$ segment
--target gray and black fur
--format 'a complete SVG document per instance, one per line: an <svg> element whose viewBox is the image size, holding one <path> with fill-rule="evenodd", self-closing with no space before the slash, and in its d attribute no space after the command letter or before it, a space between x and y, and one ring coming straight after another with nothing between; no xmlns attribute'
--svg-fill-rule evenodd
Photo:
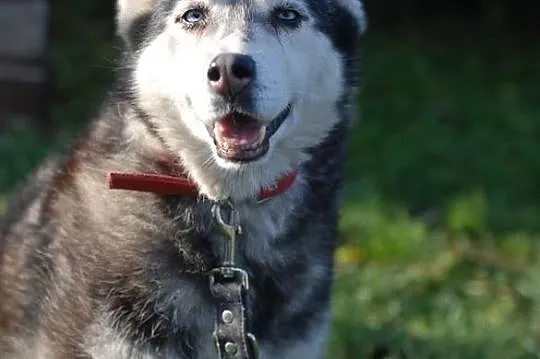
<svg viewBox="0 0 540 359"><path fill-rule="evenodd" d="M207 271L220 263L222 239L218 236L210 211L213 201L203 196L188 198L124 191L110 191L104 180L109 171L161 172L158 161L168 149L157 125L138 103L137 94L132 88L135 59L139 50L163 28L162 21L176 2L162 0L148 13L143 14L130 26L123 69L119 74L116 86L84 137L77 142L67 156L50 159L31 178L23 190L14 197L0 228L0 354L5 359L50 358L112 359L143 358L214 359L216 355L211 336L214 324L214 301L209 291ZM243 204L246 211L259 211L263 217L267 207L278 206L289 212L279 235L262 251L255 251L258 231L249 230L253 223L243 223L248 229L240 241L239 261L249 274L251 286L247 303L248 326L261 343L261 358L320 358L328 325L334 249L336 245L340 187L343 179L344 141L349 126L352 91L357 72L358 22L348 9L332 1L312 0L308 4L319 31L327 36L344 61L344 91L335 105L340 118L321 143L307 150L311 158L298 168L300 182L287 193L263 205L252 203ZM136 141L128 130L129 125L138 130Z"/></svg>

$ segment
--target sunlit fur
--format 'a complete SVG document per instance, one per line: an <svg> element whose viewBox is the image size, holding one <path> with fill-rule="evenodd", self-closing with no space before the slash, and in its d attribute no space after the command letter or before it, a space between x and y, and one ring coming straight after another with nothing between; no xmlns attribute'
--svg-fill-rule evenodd
<svg viewBox="0 0 540 359"><path fill-rule="evenodd" d="M254 1L248 12L242 5L232 7L229 2L203 2L209 9L207 29L190 31L174 21L188 8L201 2L179 1L165 18L163 31L143 46L136 61L134 83L140 105L148 114L171 151L178 155L205 195L213 199L231 198L239 200L254 196L260 187L270 185L285 171L294 170L309 157L305 151L321 142L339 119L335 105L342 94L344 83L341 55L333 49L330 39L323 33L315 30L315 20L304 3L296 0L287 2L307 16L298 29L276 29L270 23L271 10L284 3L278 0ZM214 144L208 129L223 113L212 106L212 95L206 75L211 60L224 51L252 55L257 67L254 100L256 108L254 115L268 123L289 103L293 103L293 112L280 129L271 139L269 152L258 161L244 164L235 163L221 159L216 153ZM351 8L356 5L356 13L360 12L360 3L351 0Z"/></svg>

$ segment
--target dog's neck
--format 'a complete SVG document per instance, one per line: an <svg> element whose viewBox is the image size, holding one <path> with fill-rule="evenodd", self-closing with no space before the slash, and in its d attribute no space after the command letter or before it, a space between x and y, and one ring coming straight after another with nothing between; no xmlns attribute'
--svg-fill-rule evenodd
<svg viewBox="0 0 540 359"><path fill-rule="evenodd" d="M171 167L171 152L170 147L163 139L160 132L142 111L129 106L121 108L122 117L132 119L124 121L123 137L127 140L126 144L129 151L139 157L141 161L136 161L143 165L130 168L120 169L110 168L111 171L123 170L147 173L154 173L178 176L186 176L192 181L197 183L197 189L191 192L204 196L213 183L199 183L199 180L209 178L205 168L191 168L187 166L180 171ZM258 189L272 186L276 184L284 184L283 192L287 191L289 186L296 187L297 182L303 182L308 178L314 180L313 176L317 177L325 173L324 179L337 184L341 182L343 159L343 146L338 138L345 135L349 122L345 120L337 125L320 145L307 151L306 157L307 161L298 163L292 174L289 168L280 173L276 173L267 183L260 183L250 189L252 198L256 198ZM211 180L215 182L222 182L221 186L226 186L232 183L240 183L242 178L236 179L232 176L220 174ZM239 177L246 177L246 173L238 172ZM329 157L334 158L334 161L327 162ZM157 192L152 184L153 189L148 192ZM202 182L211 182L209 179ZM212 196L207 198L215 200ZM181 153L174 157L180 157ZM198 169L200 173L196 173Z"/></svg>
<svg viewBox="0 0 540 359"><path fill-rule="evenodd" d="M167 174L161 174L134 172L109 172L107 180L110 189L115 189L154 193L160 195L170 195L195 197L199 195L199 191L197 183L188 177L183 168L175 161L171 159L161 166L166 170ZM270 187L261 187L256 197L256 201L261 202L283 193L289 189L295 181L297 175L296 171L292 172L287 172L277 179L274 185Z"/></svg>

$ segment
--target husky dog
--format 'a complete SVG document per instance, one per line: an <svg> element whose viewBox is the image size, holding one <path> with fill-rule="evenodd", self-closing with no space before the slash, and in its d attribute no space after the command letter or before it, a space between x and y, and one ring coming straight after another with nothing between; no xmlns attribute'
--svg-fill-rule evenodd
<svg viewBox="0 0 540 359"><path fill-rule="evenodd" d="M234 258L249 284L243 287L242 318L252 357L285 359L322 358L329 325L329 304L344 158L344 141L352 115L359 39L366 25L360 0L117 0L117 28L126 45L117 84L87 132L65 157L51 158L35 174L13 200L0 227L0 357L4 359L57 358L132 359L169 358L212 359L220 357L245 358L235 343L226 342L224 354L216 340L221 319L229 323L236 319L231 311L218 312L219 301L210 288L209 273L224 262L226 238L216 219L236 216ZM181 178L196 189L195 195L169 193L165 188L170 178ZM113 172L131 180L131 188L110 189L105 179ZM151 179L146 191L139 182ZM227 207L228 214L214 214Z"/></svg>

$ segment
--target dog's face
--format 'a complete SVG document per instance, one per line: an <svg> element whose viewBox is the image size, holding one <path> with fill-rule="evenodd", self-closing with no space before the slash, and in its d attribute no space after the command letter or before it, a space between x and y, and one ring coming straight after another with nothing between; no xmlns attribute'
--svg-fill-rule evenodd
<svg viewBox="0 0 540 359"><path fill-rule="evenodd" d="M143 32L134 65L133 85L139 105L149 114L154 125L171 151L177 153L204 193L212 198L228 197L243 198L251 196L262 186L271 185L281 173L291 170L307 159L307 150L321 142L339 119L336 104L348 91L346 75L349 57L353 55L357 37L365 27L361 3L355 0L118 0L118 19L120 31L127 39L129 31ZM131 28L144 14L150 14L142 29Z"/></svg>

